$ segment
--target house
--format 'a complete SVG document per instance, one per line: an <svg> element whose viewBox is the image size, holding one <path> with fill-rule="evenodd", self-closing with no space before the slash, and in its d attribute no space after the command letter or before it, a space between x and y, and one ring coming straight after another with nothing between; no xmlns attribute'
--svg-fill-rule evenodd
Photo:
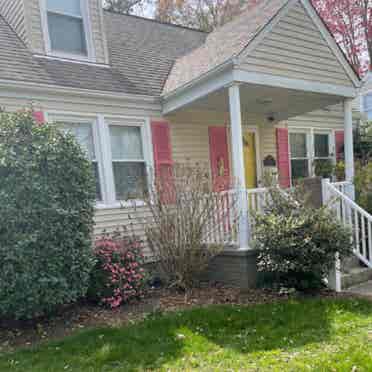
<svg viewBox="0 0 372 372"><path fill-rule="evenodd" d="M360 95L355 102L356 106L356 109L359 109L360 111L364 116L365 120L369 120L368 121L372 120L372 71L369 71L363 80L362 85L360 91Z"/></svg>
<svg viewBox="0 0 372 372"><path fill-rule="evenodd" d="M96 235L128 222L128 212L120 208L122 200L137 199L136 177L143 175L147 167L159 168L171 166L172 162L208 162L213 181L234 177L242 190L254 190L260 186L265 169L277 172L281 186L288 187L294 179L314 175L314 161L321 160L336 161L345 145L346 179L352 181L354 173L352 133L352 100L357 96L360 80L311 4L310 0L263 0L256 6L250 0L243 14L224 26L209 34L196 30L133 16L116 14L102 9L100 0L0 0L0 106L15 111L32 103L40 120L54 121L63 128L72 132L87 152L94 167L97 181ZM240 253L249 251L249 231L246 214L242 213L236 245ZM247 195L245 191L239 200L241 211L247 212ZM136 200L139 206L134 213L143 213L143 202ZM224 174L220 174L218 166L223 163Z"/></svg>

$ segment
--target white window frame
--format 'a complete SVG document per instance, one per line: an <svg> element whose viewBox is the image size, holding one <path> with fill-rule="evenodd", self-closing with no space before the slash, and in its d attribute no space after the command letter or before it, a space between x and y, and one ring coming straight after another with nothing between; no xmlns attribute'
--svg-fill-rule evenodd
<svg viewBox="0 0 372 372"><path fill-rule="evenodd" d="M289 135L289 155L290 165L291 185L293 181L292 174L292 160L308 160L308 171L309 177L315 176L315 166L314 161L318 159L330 159L335 165L336 163L335 138L335 130L328 128L317 128L309 127L311 128L295 127L290 127L288 131ZM307 158L292 158L290 144L290 133L301 133L306 134ZM315 142L314 138L315 134L324 134L329 136L329 157L315 157Z"/></svg>
<svg viewBox="0 0 372 372"><path fill-rule="evenodd" d="M144 161L147 173L150 175L153 168L154 161L153 156L153 150L151 137L150 118L138 117L108 116L98 115L99 130L102 152L104 168L105 189L106 191L105 205L98 207L105 208L115 208L123 206L142 206L145 204L144 200L139 199L127 201L120 201L116 200L116 194L113 167L113 161L112 157L110 133L109 128L111 125L118 126L122 126L126 127L131 126L140 127L144 159L140 159L139 161ZM151 180L148 176L148 187L151 188ZM137 123L133 123L133 119L137 121ZM136 161L132 159L131 162Z"/></svg>
<svg viewBox="0 0 372 372"><path fill-rule="evenodd" d="M311 175L311 151L312 145L311 136L309 130L304 129L300 128L302 129L291 129L290 128L288 136L289 135L288 141L289 145L289 153L290 167L291 183L293 182L292 173L292 160L307 160L308 162L308 173L310 177ZM292 134L304 134L306 139L306 157L292 157L291 149L290 136Z"/></svg>
<svg viewBox="0 0 372 372"><path fill-rule="evenodd" d="M144 157L148 174L151 175L151 171L154 167L153 148L152 142L150 118L144 117L134 117L97 114L93 115L73 112L49 111L45 113L45 119L52 122L61 121L83 123L92 123L93 127L93 138L97 161L98 159L99 178L101 190L102 201L96 203L96 209L109 209L134 206L144 206L146 201L142 200L118 201L116 200L111 151L111 143L109 129L109 124L125 126L137 126L141 128L141 134ZM152 184L152 180L148 176L148 186L150 190ZM133 120L137 120L138 124L132 124Z"/></svg>
<svg viewBox="0 0 372 372"><path fill-rule="evenodd" d="M48 112L49 113L45 113L45 117L46 121L55 122L58 128L58 122L78 125L81 124L86 124L91 125L92 129L94 151L95 155L95 159L94 162L97 162L98 167L100 191L102 200L96 202L98 206L103 203L105 199L104 181L103 178L103 165L99 140L98 124L97 117L93 116L82 115L76 114L68 114Z"/></svg>
<svg viewBox="0 0 372 372"><path fill-rule="evenodd" d="M83 24L86 44L87 51L87 55L76 54L55 50L52 49L51 44L50 33L49 35L48 19L47 0L39 0L40 4L41 18L42 27L44 38L44 42L46 54L49 56L60 57L58 58L67 59L78 60L90 62L95 62L95 57L94 44L93 40L91 22L89 8L89 0L80 0L80 4ZM68 15L62 13L60 15Z"/></svg>

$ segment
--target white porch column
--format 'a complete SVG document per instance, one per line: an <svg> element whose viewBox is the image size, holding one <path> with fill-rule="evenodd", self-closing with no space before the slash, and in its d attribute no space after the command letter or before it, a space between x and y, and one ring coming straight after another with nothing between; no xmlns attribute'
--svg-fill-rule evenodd
<svg viewBox="0 0 372 372"><path fill-rule="evenodd" d="M250 235L248 211L248 204L246 192L244 157L243 144L243 137L241 113L240 89L238 84L234 84L229 87L229 102L230 112L231 138L232 156L234 184L238 194L237 206L239 211L239 249L243 250L249 248L249 239Z"/></svg>
<svg viewBox="0 0 372 372"><path fill-rule="evenodd" d="M344 102L344 142L345 164L345 175L346 181L353 182L355 173L354 166L354 159L353 136L353 131L352 108L352 100L347 98ZM354 200L354 187L349 191L349 196Z"/></svg>

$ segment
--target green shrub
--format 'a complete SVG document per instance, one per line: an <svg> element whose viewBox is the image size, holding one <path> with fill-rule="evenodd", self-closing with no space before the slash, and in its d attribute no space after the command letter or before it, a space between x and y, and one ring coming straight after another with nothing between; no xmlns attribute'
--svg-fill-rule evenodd
<svg viewBox="0 0 372 372"><path fill-rule="evenodd" d="M94 210L95 186L90 162L86 159L86 155L71 135L64 134L50 124L38 124L33 119L32 113L24 111L16 114L0 113L0 209L0 316L19 319L35 317L54 310L58 305L70 303L85 295L88 286L89 274L94 263L91 240Z"/></svg>
<svg viewBox="0 0 372 372"><path fill-rule="evenodd" d="M319 177L326 178L331 178L333 175L335 171L335 167L332 161L328 159L316 159L314 162L315 171L315 175Z"/></svg>
<svg viewBox="0 0 372 372"><path fill-rule="evenodd" d="M124 232L116 231L111 234L106 234L97 240L95 244L95 248L96 264L91 273L90 284L88 292L88 298L99 303L106 305L112 308L116 308L132 299L142 297L145 280L143 265L144 261L143 252L143 245L141 240L135 236L130 236Z"/></svg>
<svg viewBox="0 0 372 372"><path fill-rule="evenodd" d="M372 214L372 162L369 162L364 165L360 164L361 163L356 163L356 169L354 181L355 186L356 198L356 202L363 208Z"/></svg>
<svg viewBox="0 0 372 372"><path fill-rule="evenodd" d="M352 252L352 247L350 239L350 231L340 224L330 210L324 207L319 209L309 207L298 195L301 193L295 193L289 197L276 189L272 189L270 193L272 201L266 209L265 214L259 214L255 216L255 223L256 245L259 251L258 264L259 270L272 280L274 284L304 290L317 289L323 285L323 280L327 275L334 264L336 251L342 257L349 256Z"/></svg>

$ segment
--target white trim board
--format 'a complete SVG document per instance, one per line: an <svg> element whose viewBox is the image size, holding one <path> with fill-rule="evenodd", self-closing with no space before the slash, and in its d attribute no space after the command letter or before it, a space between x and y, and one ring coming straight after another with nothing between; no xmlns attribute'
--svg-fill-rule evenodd
<svg viewBox="0 0 372 372"><path fill-rule="evenodd" d="M315 82L300 79L296 79L267 74L246 71L241 69L236 69L234 72L234 81L243 82L257 85L261 85L301 91L324 94L349 98L355 98L357 95L357 89L345 86L325 83Z"/></svg>

